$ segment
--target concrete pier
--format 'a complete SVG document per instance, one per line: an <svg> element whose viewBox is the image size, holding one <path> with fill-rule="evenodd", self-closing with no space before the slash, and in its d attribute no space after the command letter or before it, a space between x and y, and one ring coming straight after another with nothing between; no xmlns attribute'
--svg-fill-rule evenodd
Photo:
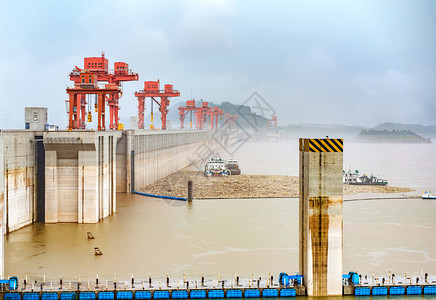
<svg viewBox="0 0 436 300"><path fill-rule="evenodd" d="M307 291L307 296L319 296L342 295L342 265L343 243L342 239L343 233L343 185L342 181L343 159L343 139L300 139L300 233L299 266Z"/></svg>
<svg viewBox="0 0 436 300"><path fill-rule="evenodd" d="M116 148L117 140L122 136L121 132L101 132L70 132L66 134L62 132L44 132L45 160L45 223L67 222L88 223L95 223L116 212Z"/></svg>
<svg viewBox="0 0 436 300"><path fill-rule="evenodd" d="M0 181L0 274L1 278L4 278L4 237L5 233L4 218L4 202L5 204L4 197L4 186L3 181ZM3 140L3 136L1 132L0 134L0 173L1 174L3 179L4 169L4 155Z"/></svg>

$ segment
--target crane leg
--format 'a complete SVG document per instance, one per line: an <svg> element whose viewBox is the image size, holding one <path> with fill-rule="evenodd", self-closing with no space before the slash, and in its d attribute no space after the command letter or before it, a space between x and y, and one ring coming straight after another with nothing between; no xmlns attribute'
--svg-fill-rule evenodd
<svg viewBox="0 0 436 300"><path fill-rule="evenodd" d="M119 101L118 97L115 97L115 103L114 116L114 120L115 130L118 130L119 117L118 116L120 107L119 109Z"/></svg>
<svg viewBox="0 0 436 300"><path fill-rule="evenodd" d="M181 121L180 129L184 129L184 122L185 116L181 115L180 116L180 123Z"/></svg>
<svg viewBox="0 0 436 300"><path fill-rule="evenodd" d="M145 98L143 97L138 97L138 129L144 129L144 104Z"/></svg>
<svg viewBox="0 0 436 300"><path fill-rule="evenodd" d="M160 108L162 124L161 130L166 130L166 116L168 111L167 108L167 101L166 97L161 97L161 104Z"/></svg>
<svg viewBox="0 0 436 300"><path fill-rule="evenodd" d="M99 93L98 96L98 125L97 129L100 131L105 130L105 95L101 93Z"/></svg>
<svg viewBox="0 0 436 300"><path fill-rule="evenodd" d="M74 126L74 113L75 97L76 95L72 93L69 93L69 125L68 129L70 130L75 129Z"/></svg>
<svg viewBox="0 0 436 300"><path fill-rule="evenodd" d="M109 108L109 126L110 130L115 130L114 120L115 114L114 110L116 109L115 105L115 101L114 96L115 95L111 94L110 93L108 102Z"/></svg>
<svg viewBox="0 0 436 300"><path fill-rule="evenodd" d="M79 120L80 118L80 123L78 127L81 129L85 129L86 127L86 95L77 95L79 96L79 100L78 101L80 104L80 115Z"/></svg>

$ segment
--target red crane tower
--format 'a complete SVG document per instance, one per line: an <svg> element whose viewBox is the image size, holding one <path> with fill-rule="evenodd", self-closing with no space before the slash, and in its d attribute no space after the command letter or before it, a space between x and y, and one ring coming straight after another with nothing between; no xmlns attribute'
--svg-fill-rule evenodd
<svg viewBox="0 0 436 300"><path fill-rule="evenodd" d="M215 120L215 128L218 129L218 122L220 118L224 115L223 111L224 110L217 107L215 107L214 106L213 111L211 114L211 120L210 129L213 129L213 124Z"/></svg>
<svg viewBox="0 0 436 300"><path fill-rule="evenodd" d="M128 64L124 62L115 62L113 71L108 69L108 59L105 58L105 54L103 52L101 57L88 57L84 58L84 70L81 69L76 66L70 74L70 79L76 84L81 83L80 79L80 75L83 70L91 73L97 75L97 82L107 82L108 87L118 87L120 92L112 94L106 94L104 101L109 105L110 121L109 129L117 131L119 118L118 115L120 107L119 106L119 100L122 94L121 87L123 81L135 81L139 80L138 74L131 71ZM78 94L78 103L77 122L75 123L75 127L69 129L85 129L86 127L85 121L86 113L86 100L84 94Z"/></svg>
<svg viewBox="0 0 436 300"><path fill-rule="evenodd" d="M218 119L219 109L220 108L216 107L211 108L205 112L205 114L208 118L209 122L209 129L212 130L213 130L215 121L216 121L216 125L215 128L218 128Z"/></svg>
<svg viewBox="0 0 436 300"><path fill-rule="evenodd" d="M238 118L238 116L233 114L225 113L224 114L224 120L225 124L226 124L230 127L234 127L236 125L236 121Z"/></svg>
<svg viewBox="0 0 436 300"><path fill-rule="evenodd" d="M209 128L213 129L215 122L215 128L218 128L218 121L220 117L224 115L223 110L217 107L212 107L214 108L208 106L208 102L203 102L201 107L196 107L195 100L186 100L186 106L179 107L179 113L181 125L180 129L184 129L184 120L187 114L190 113L190 128L192 128L192 113L195 112L196 124L196 129L203 129L206 121L209 116Z"/></svg>
<svg viewBox="0 0 436 300"><path fill-rule="evenodd" d="M186 101L186 105L184 108L183 106L178 108L179 110L180 121L181 123L180 128L183 129L184 127L184 120L187 114L190 113L190 128L192 128L192 115L193 111L197 111L196 110L195 100L188 100Z"/></svg>
<svg viewBox="0 0 436 300"><path fill-rule="evenodd" d="M202 102L202 106L201 107L197 107L195 112L196 120L196 128L199 129L204 129L204 124L206 120L206 112L210 110L211 109L208 105L208 102Z"/></svg>
<svg viewBox="0 0 436 300"><path fill-rule="evenodd" d="M267 120L267 127L269 128L270 126L274 126L272 127L277 128L277 116L272 116L272 118Z"/></svg>
<svg viewBox="0 0 436 300"><path fill-rule="evenodd" d="M179 113L181 124L181 129L185 128L184 127L184 120L188 112L189 112L191 117L190 120L190 126L192 129L192 112L194 112L196 121L196 126L194 126L198 129L203 129L206 116L206 113L212 109L208 106L208 102L202 102L202 105L199 107L196 106L196 104L195 100L188 100L185 107L179 107Z"/></svg>
<svg viewBox="0 0 436 300"><path fill-rule="evenodd" d="M96 106L98 114L98 130L105 130L105 100L106 96L113 96L121 92L120 86L106 84L104 87L100 88L98 84L97 74L87 71L81 71L78 75L79 79L79 83L75 83L73 88L68 87L66 90L69 96L69 123L68 130L76 129L80 129L81 120L80 109L82 104L81 101L88 95L97 95L98 99Z"/></svg>
<svg viewBox="0 0 436 300"><path fill-rule="evenodd" d="M160 90L160 80L155 81L144 81L144 89L134 93L138 100L138 125L139 129L144 129L144 120L145 100L146 96L151 98L151 119L153 122L153 101L159 106L159 110L161 113L162 129L166 131L166 118L168 111L167 107L169 106L170 102L168 98L173 97L180 97L180 92L176 90L173 90L173 85L167 83L164 87L164 90ZM155 98L161 98L159 103Z"/></svg>

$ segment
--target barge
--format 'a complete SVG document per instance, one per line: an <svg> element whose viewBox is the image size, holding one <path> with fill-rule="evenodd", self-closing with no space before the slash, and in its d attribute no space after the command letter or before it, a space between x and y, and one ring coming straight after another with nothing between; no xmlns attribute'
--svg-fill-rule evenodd
<svg viewBox="0 0 436 300"><path fill-rule="evenodd" d="M372 175L368 176L366 174L360 175L358 170L355 170L355 173L350 170L347 172L343 171L343 182L344 184L355 185L374 185L383 186L388 184L388 181L377 177Z"/></svg>

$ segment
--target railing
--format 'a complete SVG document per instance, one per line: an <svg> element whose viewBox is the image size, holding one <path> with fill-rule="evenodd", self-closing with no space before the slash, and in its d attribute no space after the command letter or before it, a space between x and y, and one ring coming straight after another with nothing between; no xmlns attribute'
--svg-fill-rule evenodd
<svg viewBox="0 0 436 300"><path fill-rule="evenodd" d="M73 86L74 87L68 86L67 85L67 89L80 89L84 90L91 89L102 89L100 90L109 89L118 89L121 93L121 87L114 84L101 83L95 84L97 83L78 83Z"/></svg>
<svg viewBox="0 0 436 300"><path fill-rule="evenodd" d="M86 68L81 71L74 71L74 70L70 72L70 76L74 75L78 76L83 71L88 71L94 73L117 74L120 74L118 73L130 75L134 75L138 74L131 71L133 70L129 69L86 69Z"/></svg>
<svg viewBox="0 0 436 300"><path fill-rule="evenodd" d="M163 90L156 90L148 91L140 90L135 93L148 94L153 94L157 92L160 93L167 93L167 91ZM173 90L169 92L173 93L179 93L179 91L177 90Z"/></svg>

